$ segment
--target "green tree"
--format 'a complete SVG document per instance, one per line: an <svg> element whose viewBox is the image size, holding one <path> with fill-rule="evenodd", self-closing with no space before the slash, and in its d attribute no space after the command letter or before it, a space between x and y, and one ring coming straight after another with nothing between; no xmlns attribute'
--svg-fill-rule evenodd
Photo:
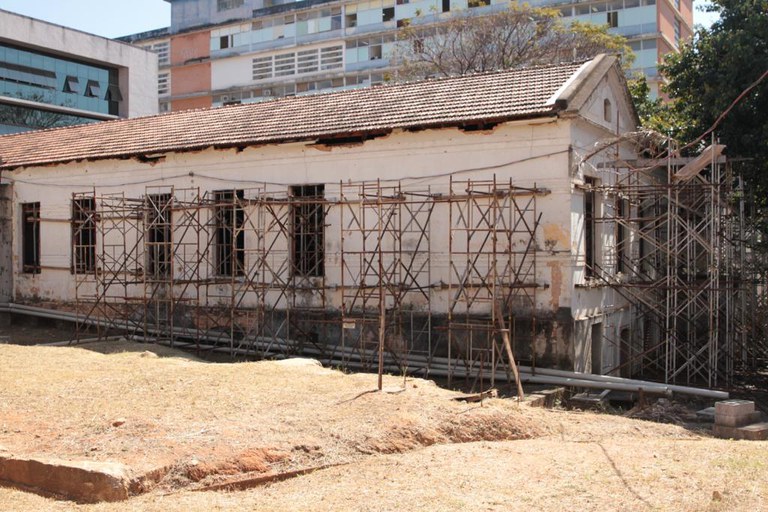
<svg viewBox="0 0 768 512"><path fill-rule="evenodd" d="M679 54L668 55L660 69L669 82L664 90L672 101L672 113L686 122L678 123L675 134L679 140L690 145L694 151L709 142L708 131L714 126L713 132L727 148L727 154L733 159L747 159L740 162L739 169L751 185L758 188L763 193L768 191L768 0L714 0L708 10L719 12L720 18L711 28L698 28L691 42L683 45Z"/></svg>
<svg viewBox="0 0 768 512"><path fill-rule="evenodd" d="M548 64L560 62L586 60L600 53L619 53L625 55L625 65L634 57L624 37L608 33L607 27L575 22L568 24L562 23L558 10L532 7L526 3L511 2L508 9L492 13L477 13L472 9L456 13L447 20L434 23L421 23L422 19L416 19L402 27L398 35L399 44L393 60L397 70L398 79L416 79L434 76L450 76L530 65Z"/></svg>

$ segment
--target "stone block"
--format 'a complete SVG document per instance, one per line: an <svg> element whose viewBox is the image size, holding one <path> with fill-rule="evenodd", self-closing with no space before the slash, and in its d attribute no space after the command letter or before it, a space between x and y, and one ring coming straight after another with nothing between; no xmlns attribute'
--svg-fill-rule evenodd
<svg viewBox="0 0 768 512"><path fill-rule="evenodd" d="M720 415L715 415L715 424L717 425L729 427L741 427L760 422L762 418L761 412L757 411L747 414L738 416Z"/></svg>
<svg viewBox="0 0 768 512"><path fill-rule="evenodd" d="M730 416L740 416L752 413L755 411L754 401L737 400L729 400L716 402L715 407L715 413L716 417L721 415Z"/></svg>

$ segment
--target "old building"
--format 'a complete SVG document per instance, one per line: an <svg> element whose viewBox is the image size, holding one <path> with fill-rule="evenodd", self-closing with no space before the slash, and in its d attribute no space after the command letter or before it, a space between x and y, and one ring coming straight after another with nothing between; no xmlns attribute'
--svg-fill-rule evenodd
<svg viewBox="0 0 768 512"><path fill-rule="evenodd" d="M635 129L637 121L617 59L601 55L592 61L320 94L0 137L3 197L12 198L12 243L3 244L1 274L15 302L78 312L82 319L184 343L225 347L240 353L305 353L357 366L370 364L379 345L385 350L388 366L465 375L497 368L500 358L496 336L501 322L511 327L513 348L523 362L593 373L610 373L640 350L628 337L624 349L603 339L620 339L634 323L628 301L595 275L621 273L616 252L635 250L633 237L598 222L613 203L598 188L613 183L620 173L609 162L636 157L631 143L612 144L608 152L595 151L596 143Z"/></svg>
<svg viewBox="0 0 768 512"><path fill-rule="evenodd" d="M0 10L0 122L0 134L152 114L157 112L157 93L156 88L157 56L153 53L119 42Z"/></svg>
<svg viewBox="0 0 768 512"><path fill-rule="evenodd" d="M121 39L157 52L160 59L158 82L161 111L217 106L235 102L254 102L276 97L381 84L393 70L390 60L394 49L396 32L405 20L431 23L460 12L488 13L507 8L509 0L426 0L328 1L306 0L295 2L264 0L166 0L172 4L172 20L169 28L128 36ZM652 93L657 94L661 80L656 67L665 54L676 51L681 41L692 36L692 0L593 0L587 1L535 0L527 2L533 6L558 9L566 21L578 21L610 26L611 32L626 36L636 56L631 73L640 72L647 76Z"/></svg>

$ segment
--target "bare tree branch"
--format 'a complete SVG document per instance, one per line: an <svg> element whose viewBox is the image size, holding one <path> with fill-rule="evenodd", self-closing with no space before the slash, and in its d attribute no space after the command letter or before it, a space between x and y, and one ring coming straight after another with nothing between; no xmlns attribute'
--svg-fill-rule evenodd
<svg viewBox="0 0 768 512"><path fill-rule="evenodd" d="M486 14L477 14L471 10L456 13L447 20L428 24L416 18L401 29L398 35L398 43L392 61L397 70L398 79L409 80L438 76L450 76L530 65L537 65L586 60L600 53L618 53L624 55L625 66L631 62L633 55L624 38L607 32L607 27L575 22L567 25L562 22L558 11L512 2L507 10Z"/></svg>

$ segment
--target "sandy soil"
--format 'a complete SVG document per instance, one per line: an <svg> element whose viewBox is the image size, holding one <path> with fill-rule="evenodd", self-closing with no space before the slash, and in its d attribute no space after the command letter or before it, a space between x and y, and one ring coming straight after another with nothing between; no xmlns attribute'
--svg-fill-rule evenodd
<svg viewBox="0 0 768 512"><path fill-rule="evenodd" d="M83 506L0 487L0 510L435 510L760 510L768 508L768 443L717 441L703 431L602 414L536 409L507 400L490 400L481 405L456 402L454 393L419 379L386 378L385 393L375 392L376 377L331 371L307 360L229 364L206 363L172 350L146 345L108 343L84 348L0 346L0 448L17 454L126 463L139 474L163 468L161 481L148 492L124 503ZM244 477L321 466L334 466L285 481L238 492L191 492L195 488Z"/></svg>

